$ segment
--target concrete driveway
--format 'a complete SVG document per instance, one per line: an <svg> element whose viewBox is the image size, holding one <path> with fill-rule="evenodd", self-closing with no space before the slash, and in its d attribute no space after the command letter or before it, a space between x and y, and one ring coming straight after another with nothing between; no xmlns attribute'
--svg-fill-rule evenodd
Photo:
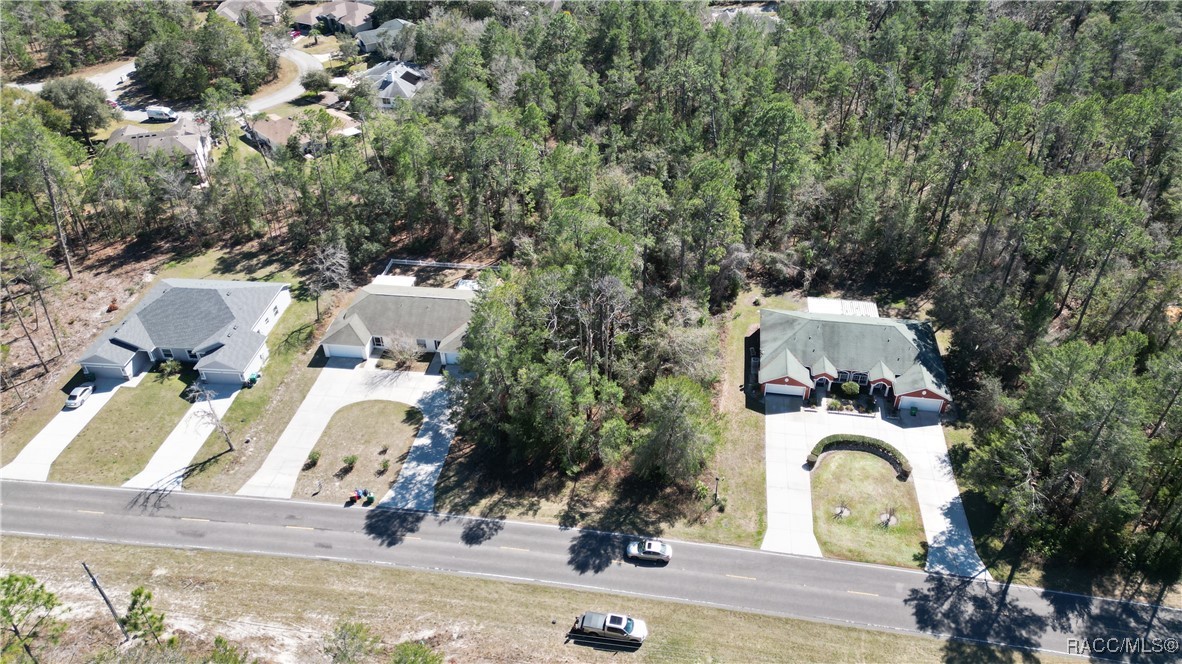
<svg viewBox="0 0 1182 664"><path fill-rule="evenodd" d="M136 387L146 374L146 372L129 381L109 379L98 379L93 394L78 408L61 411L30 441L12 462L0 470L0 478L46 481L52 464L73 440L110 400L120 387Z"/></svg>
<svg viewBox="0 0 1182 664"><path fill-rule="evenodd" d="M209 436L216 428L216 421L210 413L210 403L219 418L224 417L230 406L241 391L241 387L237 385L222 385L206 384L205 388L216 394L208 405L203 399L193 403L178 424L161 445L143 470L122 486L132 488L169 489L180 489L185 472Z"/></svg>
<svg viewBox="0 0 1182 664"><path fill-rule="evenodd" d="M765 420L765 439L767 466L768 527L761 549L804 555L821 556L813 530L810 474L804 467L808 453L820 439L833 434L851 434L873 437L888 443L903 453L912 466L912 476L929 547L926 567L927 571L970 577L990 578L976 551L948 455L942 428L936 413L902 414L901 419L885 420L879 415L869 416L830 413L822 408L811 411L802 409L800 397L768 397Z"/></svg>
<svg viewBox="0 0 1182 664"><path fill-rule="evenodd" d="M241 495L286 498L291 497L302 467L334 414L342 407L363 401L378 400L393 401L416 406L422 410L424 419L394 487L382 500L383 504L397 505L413 509L433 510L434 487L452 439L452 431L448 423L448 403L442 389L443 376L379 370L373 367L373 362L344 358L331 358L289 424L260 468L237 493Z"/></svg>

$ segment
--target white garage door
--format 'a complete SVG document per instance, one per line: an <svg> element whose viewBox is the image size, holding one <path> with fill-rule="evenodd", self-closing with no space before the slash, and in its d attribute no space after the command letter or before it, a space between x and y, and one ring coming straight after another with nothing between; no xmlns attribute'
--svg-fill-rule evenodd
<svg viewBox="0 0 1182 664"><path fill-rule="evenodd" d="M778 384L774 384L770 383L765 385L765 394L774 394L804 397L806 387Z"/></svg>
<svg viewBox="0 0 1182 664"><path fill-rule="evenodd" d="M342 357L364 359L366 358L366 351L365 347L340 345L323 344L322 347L326 357Z"/></svg>
<svg viewBox="0 0 1182 664"><path fill-rule="evenodd" d="M907 412L913 407L920 411L933 412L940 412L944 404L943 400L914 397L901 397L900 402L899 411Z"/></svg>

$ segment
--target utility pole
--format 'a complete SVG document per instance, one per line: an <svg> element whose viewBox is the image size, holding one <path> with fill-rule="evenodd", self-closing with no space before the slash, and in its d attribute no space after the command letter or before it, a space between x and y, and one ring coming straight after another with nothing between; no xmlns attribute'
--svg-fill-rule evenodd
<svg viewBox="0 0 1182 664"><path fill-rule="evenodd" d="M84 561L81 563L89 577L93 586L96 588L107 606L125 638L125 642L131 639L130 638L112 603L107 595L100 585L95 575L90 570Z"/></svg>

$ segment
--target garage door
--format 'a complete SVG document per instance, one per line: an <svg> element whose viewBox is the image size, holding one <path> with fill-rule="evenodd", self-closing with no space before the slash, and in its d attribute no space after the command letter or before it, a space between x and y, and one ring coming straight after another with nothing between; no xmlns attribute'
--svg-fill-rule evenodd
<svg viewBox="0 0 1182 664"><path fill-rule="evenodd" d="M933 412L940 412L945 401L938 399L932 399L916 397L902 397L900 400L899 410L904 412L908 411L913 407L920 411Z"/></svg>
<svg viewBox="0 0 1182 664"><path fill-rule="evenodd" d="M765 394L774 394L804 397L806 387L799 386L776 384L769 383L765 385Z"/></svg>
<svg viewBox="0 0 1182 664"><path fill-rule="evenodd" d="M364 359L366 358L366 350L364 347L354 346L336 345L324 344L322 347L326 357L342 357Z"/></svg>

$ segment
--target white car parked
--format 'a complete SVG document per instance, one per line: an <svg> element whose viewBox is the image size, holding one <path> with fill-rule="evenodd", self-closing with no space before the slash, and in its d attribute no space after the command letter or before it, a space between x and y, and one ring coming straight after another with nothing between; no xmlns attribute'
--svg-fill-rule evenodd
<svg viewBox="0 0 1182 664"><path fill-rule="evenodd" d="M70 392L67 398L65 405L66 409L72 409L81 406L93 392L95 385L92 381L78 385Z"/></svg>

